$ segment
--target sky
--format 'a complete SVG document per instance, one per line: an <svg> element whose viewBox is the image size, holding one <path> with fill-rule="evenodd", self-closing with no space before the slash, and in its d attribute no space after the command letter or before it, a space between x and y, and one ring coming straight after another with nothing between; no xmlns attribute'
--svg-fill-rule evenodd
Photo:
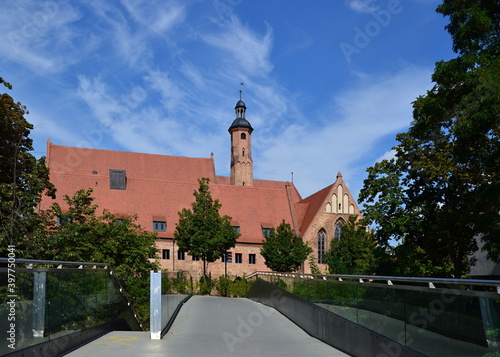
<svg viewBox="0 0 500 357"><path fill-rule="evenodd" d="M242 89L242 98L246 104L246 117L253 127L252 146L255 179L293 181L302 196L306 197L333 183L339 170L352 193L356 198L367 176L366 169L381 159L391 157L396 134L407 130L412 120L412 102L432 87L431 77L436 62L453 58L451 38L445 29L447 19L435 12L440 0L48 0L0 0L0 76L13 85L10 95L29 109L27 120L34 125L31 135L37 157L45 155L47 138L58 145L181 156L208 158L214 152L217 175L229 176L230 140L228 129L235 117L234 107Z"/></svg>

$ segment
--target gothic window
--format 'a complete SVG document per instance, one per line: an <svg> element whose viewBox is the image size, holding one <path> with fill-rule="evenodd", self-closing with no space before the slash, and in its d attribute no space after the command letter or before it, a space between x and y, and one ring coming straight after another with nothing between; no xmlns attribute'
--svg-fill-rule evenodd
<svg viewBox="0 0 500 357"><path fill-rule="evenodd" d="M339 220L335 225L334 238L336 239L340 239L342 226L343 224L341 220Z"/></svg>
<svg viewBox="0 0 500 357"><path fill-rule="evenodd" d="M242 155L244 158L245 154L245 150L243 147L242 151Z"/></svg>
<svg viewBox="0 0 500 357"><path fill-rule="evenodd" d="M326 237L326 231L323 229L321 229L318 233L317 240L318 238L318 264L323 264L325 263L324 258L325 251Z"/></svg>

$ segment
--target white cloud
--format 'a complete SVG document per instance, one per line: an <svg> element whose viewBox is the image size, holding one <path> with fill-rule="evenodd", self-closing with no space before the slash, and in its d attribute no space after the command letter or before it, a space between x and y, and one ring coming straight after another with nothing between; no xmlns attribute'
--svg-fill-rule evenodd
<svg viewBox="0 0 500 357"><path fill-rule="evenodd" d="M395 150L390 150L386 152L381 156L375 160L375 163L380 162L384 160L390 160L394 158L395 158L396 152Z"/></svg>
<svg viewBox="0 0 500 357"><path fill-rule="evenodd" d="M181 22L186 16L184 7L173 1L152 1L122 0L122 3L125 7L132 18L142 25L154 32L163 33L168 32L173 27Z"/></svg>
<svg viewBox="0 0 500 357"><path fill-rule="evenodd" d="M78 36L69 29L72 24L81 18L81 14L71 6L54 1L41 2L19 1L16 5L16 16L12 16L12 12L9 8L12 4L0 2L0 31L3 35L0 41L0 51L3 56L15 62L21 63L33 72L42 74L60 72L64 71L70 65L76 63L79 59L73 56L74 52L73 42L78 40Z"/></svg>
<svg viewBox="0 0 500 357"><path fill-rule="evenodd" d="M374 5L374 0L345 0L346 5L356 12L367 13L371 13L378 10L378 6Z"/></svg>
<svg viewBox="0 0 500 357"><path fill-rule="evenodd" d="M335 96L330 107L319 117L315 127L295 121L273 139L268 146L260 151L256 171L261 178L288 180L291 170L295 173L296 183L300 190L308 195L333 182L338 171L342 172L345 177L361 175L373 162L364 160L364 157L373 157L373 153L377 151L383 152L391 148L377 148L377 144L384 138L406 129L413 118L411 103L420 94L424 93L430 86L430 69L414 67L409 67L385 78L366 76L350 89ZM354 191L359 190L359 181L350 188ZM260 134L255 131L254 138ZM367 166L359 167L360 163Z"/></svg>
<svg viewBox="0 0 500 357"><path fill-rule="evenodd" d="M233 15L227 25L222 26L223 31L217 34L200 34L201 38L209 44L219 50L224 52L229 55L228 59L223 62L227 65L243 74L258 76L266 76L274 68L269 59L273 43L273 36L272 29L268 26L265 35L260 35L243 25L238 18ZM220 58L227 58L227 56L223 56Z"/></svg>

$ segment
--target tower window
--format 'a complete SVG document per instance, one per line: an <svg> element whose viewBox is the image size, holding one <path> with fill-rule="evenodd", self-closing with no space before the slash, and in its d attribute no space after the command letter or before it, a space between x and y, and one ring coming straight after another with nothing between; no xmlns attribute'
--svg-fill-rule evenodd
<svg viewBox="0 0 500 357"><path fill-rule="evenodd" d="M246 133L241 133L241 138L242 140L246 140Z"/></svg>

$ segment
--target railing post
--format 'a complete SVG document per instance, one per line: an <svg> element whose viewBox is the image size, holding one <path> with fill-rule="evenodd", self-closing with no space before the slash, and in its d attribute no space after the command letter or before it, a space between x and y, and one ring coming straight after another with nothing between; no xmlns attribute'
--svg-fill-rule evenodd
<svg viewBox="0 0 500 357"><path fill-rule="evenodd" d="M161 272L157 272L151 271L150 274L150 327L151 339L161 339Z"/></svg>
<svg viewBox="0 0 500 357"><path fill-rule="evenodd" d="M32 331L35 338L39 337L44 338L45 313L46 291L46 272L34 272L33 314L33 326Z"/></svg>

